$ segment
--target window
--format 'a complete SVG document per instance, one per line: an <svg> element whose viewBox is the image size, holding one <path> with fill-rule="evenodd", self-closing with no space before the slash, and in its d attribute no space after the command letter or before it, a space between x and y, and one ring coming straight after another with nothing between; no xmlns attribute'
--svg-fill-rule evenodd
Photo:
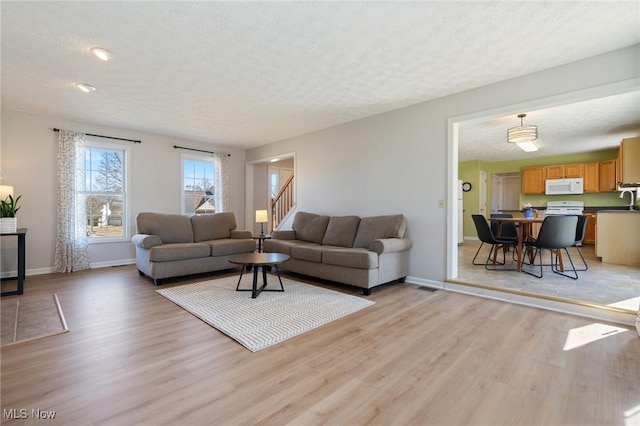
<svg viewBox="0 0 640 426"><path fill-rule="evenodd" d="M188 155L182 155L182 202L181 210L183 214L191 215L196 214L212 214L216 212L215 203L215 166L213 158Z"/></svg>
<svg viewBox="0 0 640 426"><path fill-rule="evenodd" d="M85 188L79 193L84 197L86 234L90 242L121 240L126 238L126 176L126 168L127 148L121 147L106 146L87 141L84 150L84 157Z"/></svg>

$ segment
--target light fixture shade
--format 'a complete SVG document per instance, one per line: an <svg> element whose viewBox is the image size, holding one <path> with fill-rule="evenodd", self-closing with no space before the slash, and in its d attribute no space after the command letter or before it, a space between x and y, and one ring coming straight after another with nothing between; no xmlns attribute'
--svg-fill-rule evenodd
<svg viewBox="0 0 640 426"><path fill-rule="evenodd" d="M0 185L0 198L1 200L5 200L9 195L13 196L13 186L4 185Z"/></svg>
<svg viewBox="0 0 640 426"><path fill-rule="evenodd" d="M268 222L268 214L267 210L256 210L255 221L258 223L264 223Z"/></svg>
<svg viewBox="0 0 640 426"><path fill-rule="evenodd" d="M537 126L528 125L530 126L519 126L512 128L508 129L508 142L512 143L531 142L538 138L538 130Z"/></svg>
<svg viewBox="0 0 640 426"><path fill-rule="evenodd" d="M534 152L538 150L538 146L532 141L528 141L530 142L521 142L517 143L518 147L520 147L523 151L528 152Z"/></svg>

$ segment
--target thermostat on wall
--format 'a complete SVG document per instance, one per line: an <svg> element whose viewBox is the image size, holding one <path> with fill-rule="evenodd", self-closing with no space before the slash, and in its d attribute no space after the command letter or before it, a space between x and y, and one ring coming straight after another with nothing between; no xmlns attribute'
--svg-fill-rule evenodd
<svg viewBox="0 0 640 426"><path fill-rule="evenodd" d="M467 182L463 182L462 185L462 189L464 192L468 192L470 191L472 187L471 183Z"/></svg>

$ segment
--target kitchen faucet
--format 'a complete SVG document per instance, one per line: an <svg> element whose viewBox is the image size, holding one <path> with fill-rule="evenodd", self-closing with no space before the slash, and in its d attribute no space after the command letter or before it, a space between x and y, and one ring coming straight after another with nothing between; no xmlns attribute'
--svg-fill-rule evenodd
<svg viewBox="0 0 640 426"><path fill-rule="evenodd" d="M637 188L632 188L634 189L622 189L619 198L621 199L623 198L625 193L630 193L631 198L629 206L629 210L633 210L634 206L634 195L633 191Z"/></svg>

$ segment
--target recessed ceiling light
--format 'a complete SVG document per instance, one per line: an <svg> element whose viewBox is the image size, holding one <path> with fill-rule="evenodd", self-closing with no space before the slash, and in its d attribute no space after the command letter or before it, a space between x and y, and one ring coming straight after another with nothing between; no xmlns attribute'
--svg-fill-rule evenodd
<svg viewBox="0 0 640 426"><path fill-rule="evenodd" d="M98 47L94 47L90 49L93 54L99 58L104 61L108 61L112 59L114 57L113 56L112 52L106 49Z"/></svg>
<svg viewBox="0 0 640 426"><path fill-rule="evenodd" d="M73 85L79 89L84 92L88 93L92 92L96 90L96 87L93 86L85 83L76 83Z"/></svg>

